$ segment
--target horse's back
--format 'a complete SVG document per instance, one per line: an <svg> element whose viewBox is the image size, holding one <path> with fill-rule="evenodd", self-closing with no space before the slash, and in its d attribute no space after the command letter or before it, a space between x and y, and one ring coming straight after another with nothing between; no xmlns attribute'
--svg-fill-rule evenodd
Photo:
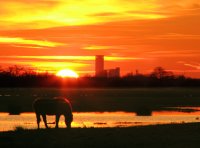
<svg viewBox="0 0 200 148"><path fill-rule="evenodd" d="M70 102L68 100L64 99L38 99L33 103L33 107L37 115L38 114L45 114L49 115L62 114L70 113L70 115L72 111Z"/></svg>

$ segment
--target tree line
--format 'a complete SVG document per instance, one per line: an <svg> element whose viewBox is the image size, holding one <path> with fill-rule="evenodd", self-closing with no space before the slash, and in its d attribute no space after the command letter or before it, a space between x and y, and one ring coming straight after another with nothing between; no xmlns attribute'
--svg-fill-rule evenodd
<svg viewBox="0 0 200 148"><path fill-rule="evenodd" d="M186 77L182 75L176 75L172 72L171 71L167 71L163 68L161 67L157 67L149 74L137 74L129 73L122 77L113 77L109 78L105 77L101 77L85 76L77 78L64 78L58 77L53 74L46 72L42 73L38 73L33 70L25 68L20 66L15 65L4 69L0 68L0 87L199 87L200 85L200 79L190 78Z"/></svg>

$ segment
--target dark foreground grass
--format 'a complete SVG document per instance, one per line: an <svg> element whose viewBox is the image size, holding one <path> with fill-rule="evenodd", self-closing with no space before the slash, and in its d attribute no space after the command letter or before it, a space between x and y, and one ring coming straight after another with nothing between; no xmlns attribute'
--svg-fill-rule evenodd
<svg viewBox="0 0 200 148"><path fill-rule="evenodd" d="M64 129L53 129L45 130L47 129L37 130L29 130L17 129L16 131L2 132L0 134L0 147L2 148L6 147L33 148L39 148L37 147L46 148L74 148L106 148L104 147L112 148L119 147L124 148L128 147L133 148L142 148L140 147L149 148L196 148L200 147L200 123L193 123L189 124L182 124L160 125L140 127L120 128L74 128L70 130Z"/></svg>

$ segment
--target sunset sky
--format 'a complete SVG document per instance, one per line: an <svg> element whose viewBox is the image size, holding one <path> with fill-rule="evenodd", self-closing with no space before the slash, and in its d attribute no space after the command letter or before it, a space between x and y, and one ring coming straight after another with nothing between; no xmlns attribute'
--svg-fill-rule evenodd
<svg viewBox="0 0 200 148"><path fill-rule="evenodd" d="M55 72L62 69L71 69L75 71L80 75L90 74L94 75L94 63L95 55L105 55L105 69L120 67L122 76L130 71L134 73L136 69L141 73L150 73L156 66L161 66L178 74L183 74L187 76L200 78L200 0L104 0L12 0L0 1L0 67L2 68L11 65L20 65L35 69L34 70Z"/></svg>

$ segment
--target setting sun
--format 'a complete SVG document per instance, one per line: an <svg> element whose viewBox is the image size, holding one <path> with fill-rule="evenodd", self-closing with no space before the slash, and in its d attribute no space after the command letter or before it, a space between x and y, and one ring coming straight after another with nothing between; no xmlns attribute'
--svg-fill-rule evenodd
<svg viewBox="0 0 200 148"><path fill-rule="evenodd" d="M64 69L59 71L55 74L58 76L63 77L78 78L80 76L75 72L73 70L65 69Z"/></svg>

